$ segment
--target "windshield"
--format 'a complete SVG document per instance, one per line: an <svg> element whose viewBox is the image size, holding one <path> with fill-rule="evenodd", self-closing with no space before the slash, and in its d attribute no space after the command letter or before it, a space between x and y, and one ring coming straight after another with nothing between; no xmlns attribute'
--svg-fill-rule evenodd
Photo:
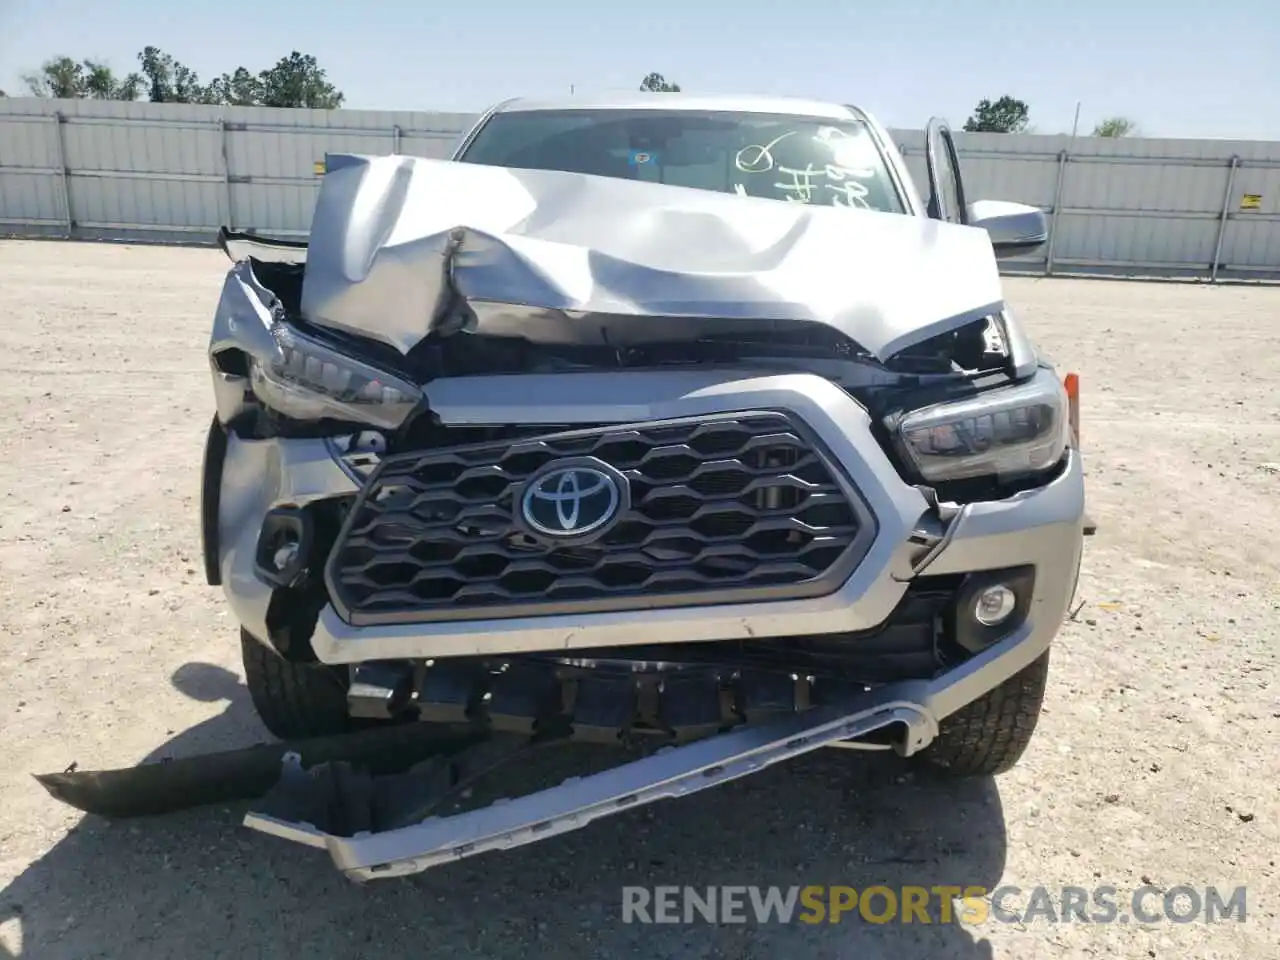
<svg viewBox="0 0 1280 960"><path fill-rule="evenodd" d="M730 112L584 109L498 113L488 120L459 160L486 165L572 172L652 182L807 204L857 207L895 213L905 212L881 153L862 121Z"/></svg>

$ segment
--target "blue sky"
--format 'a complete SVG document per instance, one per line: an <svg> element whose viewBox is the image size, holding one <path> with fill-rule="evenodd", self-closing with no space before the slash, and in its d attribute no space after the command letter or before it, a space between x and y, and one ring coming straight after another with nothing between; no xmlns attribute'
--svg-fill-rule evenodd
<svg viewBox="0 0 1280 960"><path fill-rule="evenodd" d="M20 75L54 54L104 59L122 73L137 68L136 52L154 43L207 78L242 64L257 72L295 48L315 55L353 107L475 111L508 96L633 88L653 69L690 91L784 94L857 102L894 127L918 127L933 113L961 125L978 99L1010 93L1030 103L1032 127L1042 133L1070 132L1076 102L1081 100L1081 132L1108 114L1130 115L1148 136L1280 139L1280 8L1275 0L1236 0L1218 5L1177 0L1074 0L1056 7L1050 0L842 0L648 0L630 3L578 0L447 2L428 0L262 0L252 4L143 0L0 0L0 87L13 95L21 90Z"/></svg>

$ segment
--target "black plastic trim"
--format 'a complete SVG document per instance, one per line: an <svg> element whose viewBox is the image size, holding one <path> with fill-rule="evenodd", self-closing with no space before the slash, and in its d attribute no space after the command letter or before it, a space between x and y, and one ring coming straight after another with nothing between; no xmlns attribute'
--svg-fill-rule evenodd
<svg viewBox="0 0 1280 960"><path fill-rule="evenodd" d="M269 511L263 520L255 553L255 572L263 581L277 587L286 587L296 585L309 564L314 538L314 527L308 514L304 509L293 507L278 507ZM293 560L282 570L275 569L273 561L273 551L281 545L281 534L288 534L287 538L298 545Z"/></svg>
<svg viewBox="0 0 1280 960"><path fill-rule="evenodd" d="M1010 634L1024 622L1029 614L1035 583L1036 572L1034 565L985 571L967 575L956 597L954 619L954 640L962 648L971 653L977 653ZM1001 623L988 627L978 622L971 614L978 592L994 584L1004 584L1014 591L1017 603L1011 615Z"/></svg>
<svg viewBox="0 0 1280 960"><path fill-rule="evenodd" d="M864 559L879 531L878 521L845 470L811 427L787 410L766 408L697 416L635 422L521 437L523 441L573 438L607 432L644 429L773 414L783 417L811 448L840 487L858 521L858 531L840 559L823 574L801 583L665 594L649 597L642 595L567 601L538 601L457 609L413 610L353 614L336 588L335 560L370 494L378 489L381 474L391 466L420 458L422 452L408 452L383 459L358 494L329 553L324 572L325 586L335 612L347 623L358 627L421 623L482 621L517 618L735 604L821 597L836 592ZM460 451L494 446L492 441L438 449L431 452Z"/></svg>
<svg viewBox="0 0 1280 960"><path fill-rule="evenodd" d="M220 573L218 528L222 474L228 443L226 430L215 415L212 419L206 438L202 467L201 506L201 530L203 563L207 583L211 586L220 586L222 582Z"/></svg>

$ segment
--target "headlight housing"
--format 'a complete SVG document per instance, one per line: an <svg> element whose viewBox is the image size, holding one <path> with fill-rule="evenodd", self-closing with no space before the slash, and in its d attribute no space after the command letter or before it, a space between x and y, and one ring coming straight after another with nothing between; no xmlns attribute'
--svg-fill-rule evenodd
<svg viewBox="0 0 1280 960"><path fill-rule="evenodd" d="M277 350L269 359L251 358L249 368L251 390L263 404L291 418L307 421L332 418L395 430L402 424L422 398L420 387L400 376L340 352L332 346L301 333L286 323L276 322L271 329Z"/></svg>
<svg viewBox="0 0 1280 960"><path fill-rule="evenodd" d="M1012 480L1042 473L1059 463L1069 438L1068 405L1065 387L1050 370L1041 368L1031 380L1015 386L996 389L965 400L926 407L905 415L897 428L901 448L923 481L934 483L984 477Z"/></svg>

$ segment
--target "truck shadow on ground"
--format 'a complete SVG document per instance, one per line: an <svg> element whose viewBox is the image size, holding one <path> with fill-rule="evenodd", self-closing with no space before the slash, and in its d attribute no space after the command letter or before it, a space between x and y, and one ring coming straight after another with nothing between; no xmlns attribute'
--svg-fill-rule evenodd
<svg viewBox="0 0 1280 960"><path fill-rule="evenodd" d="M947 785L916 777L906 763L886 756L822 750L751 777L676 801L664 801L531 846L454 863L413 878L356 885L337 872L325 854L252 833L239 825L247 805L216 806L145 820L111 822L89 815L0 894L0 926L20 929L21 957L323 956L328 957L439 955L746 958L782 956L935 957L953 960L991 956L991 946L955 923L870 923L853 913L836 923L756 923L749 905L747 923L623 923L622 887L759 885L960 886L996 887L1003 872L1006 842L1000 798L991 778ZM190 663L173 677L182 692L205 701L227 701L223 713L167 741L153 756L178 757L245 745L245 732L256 729L247 692L234 675L220 668ZM530 788L503 774L502 791L515 796ZM15 956L0 945L0 959Z"/></svg>

